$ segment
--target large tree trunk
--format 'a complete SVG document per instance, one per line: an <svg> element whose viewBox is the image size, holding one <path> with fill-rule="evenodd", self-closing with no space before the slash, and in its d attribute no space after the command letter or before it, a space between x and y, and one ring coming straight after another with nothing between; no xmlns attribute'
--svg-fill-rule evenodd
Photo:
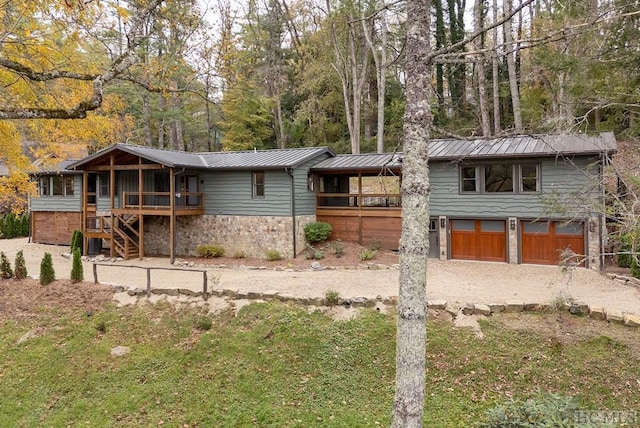
<svg viewBox="0 0 640 428"><path fill-rule="evenodd" d="M493 29L493 35L494 49L491 56L492 58L492 85L494 125L494 135L498 135L501 131L500 108L500 99L499 76L499 68L497 50L497 46L499 45L498 38L498 34L497 25ZM497 0L493 0L493 23L497 22L498 10Z"/></svg>
<svg viewBox="0 0 640 428"><path fill-rule="evenodd" d="M423 422L425 387L425 372L426 324L427 310L426 299L427 257L429 250L429 201L428 150L432 120L430 102L432 98L430 46L430 0L407 0L406 88L406 107L404 121L403 173L402 188L402 231L400 247L400 280L397 325L396 366L396 388L391 426L396 428L421 427Z"/></svg>
<svg viewBox="0 0 640 428"><path fill-rule="evenodd" d="M489 111L489 103L486 85L485 62L484 60L485 56L483 52L484 44L483 42L484 36L476 38L475 44L477 52L476 59L476 70L478 85L479 102L481 117L482 135L486 137L491 135L491 129ZM484 13L483 8L484 4L483 0L475 0L474 9L475 32L482 29L484 25Z"/></svg>
<svg viewBox="0 0 640 428"><path fill-rule="evenodd" d="M514 121L514 127L516 132L520 132L523 128L522 121L518 83L513 48L513 39L511 19L506 19L504 25L506 58L509 78L509 83L512 102ZM504 16L510 15L512 8L512 0L503 0L503 12Z"/></svg>

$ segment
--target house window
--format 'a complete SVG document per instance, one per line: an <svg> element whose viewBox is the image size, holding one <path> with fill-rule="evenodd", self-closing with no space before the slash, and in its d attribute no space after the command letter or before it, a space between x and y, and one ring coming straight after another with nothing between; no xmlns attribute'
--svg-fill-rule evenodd
<svg viewBox="0 0 640 428"><path fill-rule="evenodd" d="M252 198L263 198L265 195L265 190L264 171L253 171L252 174Z"/></svg>
<svg viewBox="0 0 640 428"><path fill-rule="evenodd" d="M39 194L42 196L74 196L74 177L68 175L64 176L58 175L53 176L44 176L39 178Z"/></svg>
<svg viewBox="0 0 640 428"><path fill-rule="evenodd" d="M459 185L461 193L533 193L540 192L540 164L513 164L505 163L503 164L491 164L471 166L461 166L459 170L460 172L460 180Z"/></svg>
<svg viewBox="0 0 640 428"><path fill-rule="evenodd" d="M507 164L496 164L494 165L484 165L484 192L488 193L501 192L514 192L513 183L513 165Z"/></svg>
<svg viewBox="0 0 640 428"><path fill-rule="evenodd" d="M462 192L478 192L477 179L478 178L477 171L478 167L472 166L461 167L461 182Z"/></svg>
<svg viewBox="0 0 640 428"><path fill-rule="evenodd" d="M65 196L73 196L74 194L74 177L72 176L65 176L64 178L65 190Z"/></svg>
<svg viewBox="0 0 640 428"><path fill-rule="evenodd" d="M109 174L107 173L100 173L98 175L99 193L99 197L108 197L110 196L109 187Z"/></svg>
<svg viewBox="0 0 640 428"><path fill-rule="evenodd" d="M527 164L523 165L520 165L520 192L539 192L539 169L538 165L534 164Z"/></svg>

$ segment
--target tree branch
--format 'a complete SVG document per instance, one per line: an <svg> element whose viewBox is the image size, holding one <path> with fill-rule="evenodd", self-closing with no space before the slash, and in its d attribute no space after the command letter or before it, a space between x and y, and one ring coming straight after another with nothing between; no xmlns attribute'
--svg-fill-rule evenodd
<svg viewBox="0 0 640 428"><path fill-rule="evenodd" d="M93 81L92 92L89 98L80 102L75 106L67 109L38 107L12 108L0 108L0 120L15 119L82 119L86 117L88 111L96 110L102 105L104 86L136 63L138 59L135 49L142 41L148 37L143 31L144 24L147 19L159 6L164 0L151 0L148 5L137 14L131 23L130 30L126 33L127 43L127 50L113 61L110 67L104 72L91 78L86 74L61 71L54 71L41 73L35 72L27 67L21 68L20 64L6 59L2 61L0 65L12 70L23 77L35 81L44 81L62 78L69 78L82 81ZM29 71L33 72L34 79L29 75Z"/></svg>

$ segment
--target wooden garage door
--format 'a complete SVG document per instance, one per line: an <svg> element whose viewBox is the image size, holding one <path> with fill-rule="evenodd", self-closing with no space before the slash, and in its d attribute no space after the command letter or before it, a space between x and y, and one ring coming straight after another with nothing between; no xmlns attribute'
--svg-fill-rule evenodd
<svg viewBox="0 0 640 428"><path fill-rule="evenodd" d="M566 224L559 222L539 222L521 221L522 263L541 264L558 264L560 260L560 256L563 250L569 248L577 254L584 255L584 230L583 223L577 222Z"/></svg>
<svg viewBox="0 0 640 428"><path fill-rule="evenodd" d="M32 241L36 243L63 245L70 245L71 237L74 230L81 228L81 213L77 212L32 212Z"/></svg>
<svg viewBox="0 0 640 428"><path fill-rule="evenodd" d="M503 220L465 220L457 219L450 221L451 233L451 255L452 259L495 261L506 262L507 258L506 235L506 222Z"/></svg>

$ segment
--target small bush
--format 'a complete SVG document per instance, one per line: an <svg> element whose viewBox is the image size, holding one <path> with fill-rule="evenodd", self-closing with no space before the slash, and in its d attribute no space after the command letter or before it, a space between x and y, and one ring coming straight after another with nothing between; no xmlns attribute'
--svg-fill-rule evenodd
<svg viewBox="0 0 640 428"><path fill-rule="evenodd" d="M335 240L337 241L332 242L330 246L333 250L335 255L337 259L338 258L342 257L344 255L344 251L345 245L339 240Z"/></svg>
<svg viewBox="0 0 640 428"><path fill-rule="evenodd" d="M98 333L102 334L106 333L107 329L107 326L105 321L104 320L100 320L95 323L95 328Z"/></svg>
<svg viewBox="0 0 640 428"><path fill-rule="evenodd" d="M246 251L240 250L236 250L234 253L233 257L236 259L244 259L248 258L248 255Z"/></svg>
<svg viewBox="0 0 640 428"><path fill-rule="evenodd" d="M55 272L53 266L52 258L50 253L45 253L40 265L40 285L47 285L55 280Z"/></svg>
<svg viewBox="0 0 640 428"><path fill-rule="evenodd" d="M3 279L9 279L13 277L13 272L9 261L7 257L4 252L0 252L0 277Z"/></svg>
<svg viewBox="0 0 640 428"><path fill-rule="evenodd" d="M26 264L22 249L17 254L15 260L15 269L14 274L15 278L19 280L27 278L27 271Z"/></svg>
<svg viewBox="0 0 640 428"><path fill-rule="evenodd" d="M207 331L211 329L213 325L211 318L207 317L199 317L196 321L196 328L199 330L203 331Z"/></svg>
<svg viewBox="0 0 640 428"><path fill-rule="evenodd" d="M330 236L332 232L332 227L329 223L323 222L313 222L306 225L304 229L306 240L311 243L319 242L327 240Z"/></svg>
<svg viewBox="0 0 640 428"><path fill-rule="evenodd" d="M74 284L84 280L83 271L83 267L81 257L80 248L75 248L73 255L72 269L71 271L70 278Z"/></svg>
<svg viewBox="0 0 640 428"><path fill-rule="evenodd" d="M208 258L212 258L223 257L225 253L224 247L217 245L201 245L197 247L197 252L201 257Z"/></svg>
<svg viewBox="0 0 640 428"><path fill-rule="evenodd" d="M264 252L267 260L272 261L282 260L283 256L280 251L271 249Z"/></svg>
<svg viewBox="0 0 640 428"><path fill-rule="evenodd" d="M325 301L328 306L334 306L338 304L339 300L339 294L337 291L329 289L325 293Z"/></svg>
<svg viewBox="0 0 640 428"><path fill-rule="evenodd" d="M486 415L486 421L477 424L476 426L480 428L500 428L523 427L564 427L577 426L574 419L575 413L579 408L577 401L572 397L568 397L556 394L549 393L539 395L523 402L511 401L489 410ZM587 422L580 425L582 427L595 427L596 425Z"/></svg>
<svg viewBox="0 0 640 428"><path fill-rule="evenodd" d="M374 249L364 249L366 250L362 250L359 254L359 258L361 261L365 261L373 259L377 254L378 251Z"/></svg>
<svg viewBox="0 0 640 428"><path fill-rule="evenodd" d="M74 230L72 234L70 249L71 254L73 254L75 250L75 249L79 249L81 254L82 254L83 250L83 236L82 231L78 230Z"/></svg>
<svg viewBox="0 0 640 428"><path fill-rule="evenodd" d="M630 272L633 277L636 278L640 279L640 266L638 262L636 257L632 257L631 265L630 268Z"/></svg>

